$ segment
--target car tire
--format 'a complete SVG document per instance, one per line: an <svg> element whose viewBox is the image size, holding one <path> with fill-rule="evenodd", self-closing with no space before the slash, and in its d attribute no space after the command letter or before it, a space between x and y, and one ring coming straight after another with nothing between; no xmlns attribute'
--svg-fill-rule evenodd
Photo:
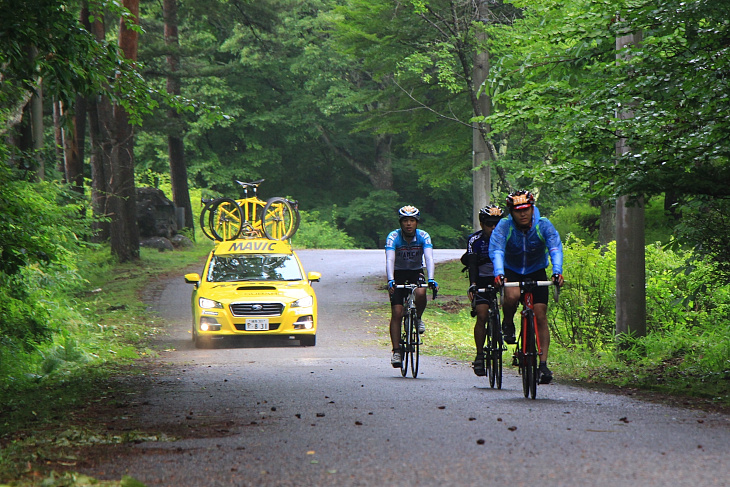
<svg viewBox="0 0 730 487"><path fill-rule="evenodd" d="M212 340L208 337L202 337L198 335L196 335L194 339L194 343L196 348L199 349L209 349L213 348L213 344Z"/></svg>
<svg viewBox="0 0 730 487"><path fill-rule="evenodd" d="M315 346L316 344L316 335L303 335L298 337L301 346Z"/></svg>

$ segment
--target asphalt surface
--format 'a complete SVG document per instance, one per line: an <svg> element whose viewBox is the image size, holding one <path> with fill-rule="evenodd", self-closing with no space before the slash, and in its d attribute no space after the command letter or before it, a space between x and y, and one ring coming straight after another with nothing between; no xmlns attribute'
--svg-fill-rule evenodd
<svg viewBox="0 0 730 487"><path fill-rule="evenodd" d="M214 350L196 350L190 341L190 288L181 277L169 281L156 299L155 309L174 325L164 339L166 350L158 360L162 366L149 387L133 399L135 420L147 431L190 431L169 441L142 441L130 453L91 465L84 471L101 479L118 479L127 474L150 486L401 486L481 485L698 486L730 485L730 416L645 402L629 397L591 391L558 383L539 386L537 400L525 399L514 368L506 367L503 390L490 389L486 379L475 376L468 364L445 357L422 356L418 379L404 378L389 363L389 347L384 340L385 322L372 316L372 309L387 307L386 293L373 288L368 276L385 276L383 251L299 251L306 270L321 271L323 280L316 284L320 313L317 347L298 347L295 342L266 341L232 344ZM437 260L459 258L462 250L436 250ZM428 348L428 328L422 345Z"/></svg>

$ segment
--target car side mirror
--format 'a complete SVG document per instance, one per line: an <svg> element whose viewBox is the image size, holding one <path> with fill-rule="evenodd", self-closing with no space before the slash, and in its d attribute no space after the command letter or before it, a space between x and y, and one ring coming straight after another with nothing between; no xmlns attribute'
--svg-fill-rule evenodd
<svg viewBox="0 0 730 487"><path fill-rule="evenodd" d="M319 282L321 278L321 273L312 271L310 273L309 271L307 277L310 283L315 282Z"/></svg>
<svg viewBox="0 0 730 487"><path fill-rule="evenodd" d="M189 284L197 284L200 280L200 275L196 273L189 273L184 276L185 282Z"/></svg>

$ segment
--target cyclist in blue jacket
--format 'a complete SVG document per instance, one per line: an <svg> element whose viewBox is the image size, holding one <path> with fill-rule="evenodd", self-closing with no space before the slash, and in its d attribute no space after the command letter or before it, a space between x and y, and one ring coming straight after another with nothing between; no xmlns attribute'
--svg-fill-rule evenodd
<svg viewBox="0 0 730 487"><path fill-rule="evenodd" d="M417 228L420 218L420 212L416 207L408 205L400 208L398 212L400 228L391 232L387 237L385 245L387 286L390 296L391 308L390 331L392 346L392 352L391 365L395 368L400 368L402 361L402 355L400 349L400 342L401 324L405 300L408 294L408 289L395 289L395 285L409 283L414 284L426 282L423 272L423 263L425 259L429 288L437 290L439 286L434 279L434 270L433 247L430 236L427 232ZM425 309L427 301L425 288L416 288L415 293L415 301L418 317L418 331L421 335L426 329L421 317Z"/></svg>
<svg viewBox="0 0 730 487"><path fill-rule="evenodd" d="M493 231L490 239L489 252L494 267L495 285L500 288L505 281L547 280L548 255L552 263L552 279L558 287L563 285L562 267L563 261L563 249L560 237L554 226L547 218L541 217L533 194L528 191L522 190L511 193L506 199L509 216L501 221ZM547 365L550 336L547 317L548 287L539 287L534 292L534 312L536 317L541 350L539 373L541 384L548 384L552 379L552 374ZM520 289L511 287L504 290L503 315L503 331L505 343L516 343L515 335L514 316L520 299Z"/></svg>

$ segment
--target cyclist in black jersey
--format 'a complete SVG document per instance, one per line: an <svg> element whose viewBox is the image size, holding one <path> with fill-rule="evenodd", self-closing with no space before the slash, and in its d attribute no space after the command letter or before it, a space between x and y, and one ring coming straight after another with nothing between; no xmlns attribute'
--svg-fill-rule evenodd
<svg viewBox="0 0 730 487"><path fill-rule="evenodd" d="M468 297L471 302L475 302L474 312L476 313L476 320L474 328L474 339L477 352L473 364L473 370L478 377L486 375L484 348L487 332L486 326L489 314L489 299L485 293L477 293L477 289L483 289L493 284L493 265L489 255L489 242L493 230L502 217L503 212L498 206L488 205L479 210L479 221L481 229L469 236L467 243L467 257L470 286L468 290Z"/></svg>

